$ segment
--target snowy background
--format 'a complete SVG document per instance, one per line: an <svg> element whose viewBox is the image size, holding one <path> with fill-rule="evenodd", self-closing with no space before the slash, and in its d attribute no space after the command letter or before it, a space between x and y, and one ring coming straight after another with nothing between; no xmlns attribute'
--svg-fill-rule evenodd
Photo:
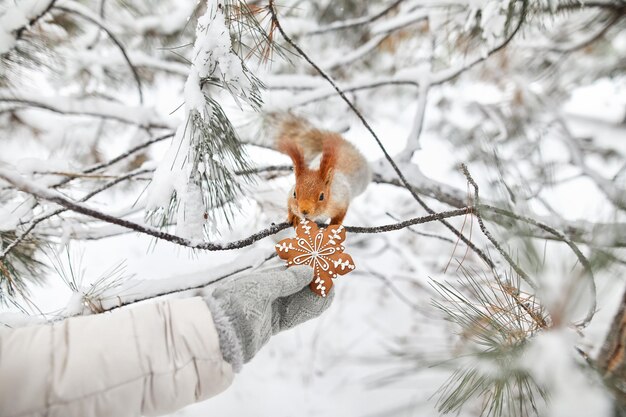
<svg viewBox="0 0 626 417"><path fill-rule="evenodd" d="M532 1L525 24L503 51L491 53L512 31L525 3L512 1L405 2L365 25L319 34L310 33L384 10L393 2L283 2L278 9L285 31L346 89L384 81L387 85L350 92L349 96L428 203L436 212L452 209L456 198L469 205L473 193L458 166L465 162L480 187L481 199L540 220L566 233L573 224L592 232L578 240L583 253L593 260L598 253L611 254L610 260L595 269L597 311L588 326L576 333L570 324L583 319L592 301L577 258L562 242L522 237L522 230L493 221L486 222L502 246L536 279L539 302L565 322L534 337L521 361L538 381L551 388L552 405L539 406L540 415L610 415L609 396L595 377L583 370L574 346L594 357L599 353L623 292L626 253L614 241L623 241L626 139L626 37L623 1L605 2L618 8L582 8L578 2ZM274 32L273 40L288 49L285 56L275 52L270 63L247 61L243 70L223 26L196 32L197 17L204 15L204 2L147 1L124 7L124 2L107 2L103 16L91 2L59 2L49 11L45 1L8 1L0 9L0 51L3 55L0 89L0 166L47 187L84 168L108 160L130 148L165 133L174 135L100 172L114 176L142 168L150 171L90 199L89 207L143 224L146 213L168 204L172 189L184 196L168 230L193 241L230 242L286 219L286 198L294 176L283 171L244 184L231 230L219 214L207 219L180 215L200 209L186 183L192 168L182 161L193 151L193 138L184 128L188 116L205 105L199 80L214 70L223 84L206 88L228 116L244 142L265 144L257 126L268 111L293 110L322 128L339 131L365 154L377 174L388 182L395 178L370 134L329 85ZM438 389L456 369L445 361L467 353L458 325L450 322L431 302L439 297L431 282L457 282L465 270L491 274L484 262L438 222L432 222L393 232L376 234L347 234L347 248L358 270L334 282L337 295L332 307L320 318L272 338L223 395L173 413L177 416L438 416ZM279 264L278 259L264 260L273 253L273 243L291 234L287 230L235 251L197 251L70 212L40 223L36 235L46 242L37 257L47 266L42 284L29 284L29 303L20 302L33 317L50 319L80 313L91 284L111 281L107 271L115 270L116 285L106 289L106 302L114 303L114 294L140 295L145 291L182 288L209 281L242 267L263 268ZM373 227L427 214L401 186L375 182L352 203L344 224ZM32 197L0 184L0 231L18 231L54 204L34 207ZM481 232L473 215L447 219L493 259L501 277L511 273L511 269ZM289 158L265 147L245 145L250 167L290 164ZM139 104L133 77L117 48L101 30L104 25L119 35L143 82L143 104ZM84 177L61 190L76 200L105 180ZM15 326L27 320L14 304L4 303L0 322ZM266 85L257 111L245 70ZM47 14L18 41L15 30L44 10ZM462 416L480 416L483 402L474 398L459 411ZM77 26L77 11L103 24ZM207 61L198 62L201 51L219 51ZM592 226L607 223L614 236ZM454 68L461 68L460 76L444 80ZM531 246L538 256L526 255ZM172 296L193 296L191 291Z"/></svg>

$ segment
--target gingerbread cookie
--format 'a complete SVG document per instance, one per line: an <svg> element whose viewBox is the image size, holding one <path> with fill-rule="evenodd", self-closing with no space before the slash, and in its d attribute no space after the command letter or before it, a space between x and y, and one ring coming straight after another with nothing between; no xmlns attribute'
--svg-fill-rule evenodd
<svg viewBox="0 0 626 417"><path fill-rule="evenodd" d="M296 237L281 240L275 247L280 258L286 260L288 267L295 265L308 265L314 267L314 278L310 285L312 291L323 297L327 295L333 284L333 279L346 274L356 268L350 255L343 253L344 248L342 244L345 239L346 233L345 228L341 225L330 225L324 229L320 229L315 222L303 219L296 227Z"/></svg>

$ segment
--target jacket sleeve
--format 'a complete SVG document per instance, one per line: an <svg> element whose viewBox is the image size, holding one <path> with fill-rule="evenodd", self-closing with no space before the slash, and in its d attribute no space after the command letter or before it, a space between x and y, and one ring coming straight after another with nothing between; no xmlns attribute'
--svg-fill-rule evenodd
<svg viewBox="0 0 626 417"><path fill-rule="evenodd" d="M98 417L151 416L164 414L217 394L229 386L233 378L232 366L223 360L211 314L205 302L199 297L154 303L97 315L71 318L52 324L13 329L0 329L0 416Z"/></svg>

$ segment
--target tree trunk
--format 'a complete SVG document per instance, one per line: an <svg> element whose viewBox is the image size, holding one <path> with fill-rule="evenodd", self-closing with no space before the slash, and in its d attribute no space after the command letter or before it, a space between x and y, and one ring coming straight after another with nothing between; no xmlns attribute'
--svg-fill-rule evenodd
<svg viewBox="0 0 626 417"><path fill-rule="evenodd" d="M606 382L613 392L616 400L616 415L626 416L626 291L625 291L619 308L614 318L601 351L598 357L597 364L603 373Z"/></svg>

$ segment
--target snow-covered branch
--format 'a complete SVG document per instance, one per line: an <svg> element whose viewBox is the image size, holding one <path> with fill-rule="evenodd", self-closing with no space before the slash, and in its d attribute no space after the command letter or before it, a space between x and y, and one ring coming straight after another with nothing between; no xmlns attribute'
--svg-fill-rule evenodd
<svg viewBox="0 0 626 417"><path fill-rule="evenodd" d="M380 11L370 16L364 16L357 18L334 22L325 26L319 27L305 32L299 35L308 36L326 34L331 32L353 28L371 23L383 17L392 11L406 0L395 0Z"/></svg>
<svg viewBox="0 0 626 417"><path fill-rule="evenodd" d="M0 17L0 57L7 54L17 46L17 42L21 39L25 31L34 25L50 11L57 0L28 0L24 1L16 2L5 9Z"/></svg>
<svg viewBox="0 0 626 417"><path fill-rule="evenodd" d="M194 249L216 251L239 249L250 245L259 240L277 233L289 227L288 223L273 225L246 238L226 243L198 242L165 232L155 228L113 216L72 200L57 191L46 188L6 169L0 169L0 177L18 189L35 197L55 203L67 209L80 214L163 240ZM468 213L468 207L440 213L434 212L427 216L423 216L389 225L366 227L346 226L347 230L356 233L377 233L398 230L414 225L435 221L440 221L447 218L461 216ZM53 212L45 215L38 222L42 221L59 213Z"/></svg>
<svg viewBox="0 0 626 417"><path fill-rule="evenodd" d="M609 200L619 209L626 211L626 190L621 188L614 182L600 174L599 172L589 166L586 161L579 142L579 139L572 134L567 126L566 122L561 119L559 119L564 135L564 142L569 150L573 164L580 168L583 174L592 180Z"/></svg>
<svg viewBox="0 0 626 417"><path fill-rule="evenodd" d="M70 0L61 0L58 2L62 5L56 4L55 9L78 16L96 25L106 33L113 42L119 49L124 59L133 75L137 87L139 98L139 104L143 104L144 100L141 80L135 66L131 61L125 47L115 34L113 29L109 28L107 24L96 14L81 5Z"/></svg>
<svg viewBox="0 0 626 417"><path fill-rule="evenodd" d="M163 129L171 129L175 126L173 122L161 117L152 109L144 107L133 107L111 101L95 98L46 97L38 95L13 95L4 90L0 95L0 103L6 103L15 104L25 108L34 108L41 109L64 115L78 115L110 120L142 127L148 129L158 128Z"/></svg>

